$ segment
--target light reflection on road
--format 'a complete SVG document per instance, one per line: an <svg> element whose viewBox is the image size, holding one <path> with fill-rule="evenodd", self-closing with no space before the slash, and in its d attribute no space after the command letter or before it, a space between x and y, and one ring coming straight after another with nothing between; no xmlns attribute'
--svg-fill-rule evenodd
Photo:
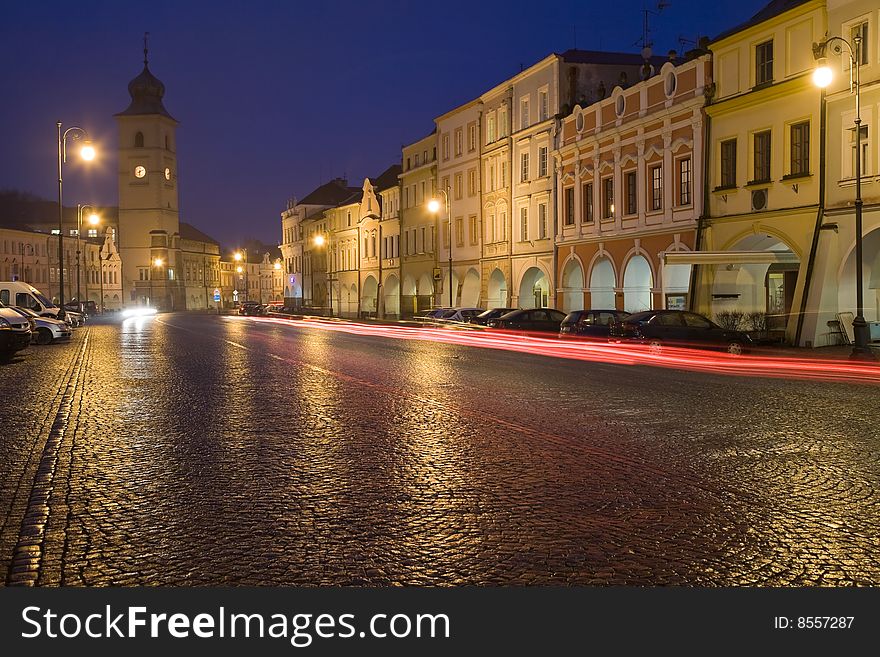
<svg viewBox="0 0 880 657"><path fill-rule="evenodd" d="M486 330L459 330L441 327L417 327L402 325L371 325L345 321L317 319L292 320L275 318L226 316L227 321L244 321L285 325L297 329L314 329L385 338L439 342L473 347L512 351L550 357L622 365L643 365L735 376L753 376L787 378L874 384L880 384L880 364L816 358L799 358L765 355L747 355L737 356L695 349L666 347L659 353L652 352L647 346L619 344L595 341L561 340L556 338Z"/></svg>

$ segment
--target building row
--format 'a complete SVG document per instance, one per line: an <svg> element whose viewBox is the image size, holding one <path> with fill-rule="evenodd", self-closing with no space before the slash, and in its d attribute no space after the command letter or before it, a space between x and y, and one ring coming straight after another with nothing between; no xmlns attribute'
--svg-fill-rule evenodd
<svg viewBox="0 0 880 657"><path fill-rule="evenodd" d="M432 306L598 308L622 309L689 308L713 317L732 316L770 330L793 344L821 346L836 338L828 323L856 310L854 248L855 160L859 157L862 174L865 316L871 322L880 320L880 152L875 128L880 109L880 8L868 0L773 0L752 18L679 58L674 52L666 58L576 50L551 55L477 97L435 118L433 132L402 148L401 161L355 187L338 178L291 202L281 216L284 296L288 302L343 316L405 317ZM825 91L813 85L814 45L836 34L854 46L860 84L859 135L848 51L826 53L836 75Z"/></svg>

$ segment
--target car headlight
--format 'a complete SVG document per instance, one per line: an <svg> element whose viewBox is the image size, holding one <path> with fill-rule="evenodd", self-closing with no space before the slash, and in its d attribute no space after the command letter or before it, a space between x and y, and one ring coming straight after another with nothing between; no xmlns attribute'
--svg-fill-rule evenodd
<svg viewBox="0 0 880 657"><path fill-rule="evenodd" d="M11 329L11 325L9 321L4 318L0 317L0 329Z"/></svg>

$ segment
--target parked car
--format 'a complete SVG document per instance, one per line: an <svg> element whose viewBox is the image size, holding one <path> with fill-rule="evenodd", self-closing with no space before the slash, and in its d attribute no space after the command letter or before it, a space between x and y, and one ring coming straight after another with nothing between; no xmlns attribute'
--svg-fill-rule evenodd
<svg viewBox="0 0 880 657"><path fill-rule="evenodd" d="M740 355L752 347L752 341L748 334L740 331L724 329L702 315L685 311L673 310L654 310L632 314L620 323L612 325L610 333L613 340L624 342L633 342L650 345L653 350L660 351L664 345L723 349L732 355Z"/></svg>
<svg viewBox="0 0 880 657"><path fill-rule="evenodd" d="M72 334L72 330L69 324L65 321L47 317L41 317L29 309L16 307L11 308L31 321L32 335L31 339L35 344L44 345L49 344L57 339L69 339Z"/></svg>
<svg viewBox="0 0 880 657"><path fill-rule="evenodd" d="M239 306L239 315L247 315L262 316L267 314L266 306L254 301L245 301Z"/></svg>
<svg viewBox="0 0 880 657"><path fill-rule="evenodd" d="M448 310L439 317L437 318L445 322L466 323L473 317L477 316L485 310L481 308L454 308Z"/></svg>
<svg viewBox="0 0 880 657"><path fill-rule="evenodd" d="M486 326L489 320L497 318L503 315L519 309L513 308L491 308L469 319L469 323L479 325Z"/></svg>
<svg viewBox="0 0 880 657"><path fill-rule="evenodd" d="M428 310L420 311L413 316L413 321L420 321L428 323L433 323L440 319L446 313L455 310L448 307L441 307Z"/></svg>
<svg viewBox="0 0 880 657"><path fill-rule="evenodd" d="M8 360L17 352L24 349L30 344L32 337L32 321L11 308L7 307L0 303L0 360Z"/></svg>
<svg viewBox="0 0 880 657"><path fill-rule="evenodd" d="M570 312L561 323L560 330L560 337L608 338L610 333L610 327L614 324L624 320L630 315L626 312L615 310L597 310L591 309Z"/></svg>
<svg viewBox="0 0 880 657"><path fill-rule="evenodd" d="M64 304L65 311L70 311L89 317L93 317L98 314L97 306L94 301L74 301Z"/></svg>
<svg viewBox="0 0 880 657"><path fill-rule="evenodd" d="M558 333L561 324L566 314L554 309L542 308L540 309L525 309L513 311L494 319L490 319L487 323L488 328L526 331L537 331Z"/></svg>

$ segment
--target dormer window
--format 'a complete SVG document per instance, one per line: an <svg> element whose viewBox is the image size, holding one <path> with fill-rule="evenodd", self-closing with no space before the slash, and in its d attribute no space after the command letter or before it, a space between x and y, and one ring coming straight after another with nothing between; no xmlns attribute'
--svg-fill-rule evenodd
<svg viewBox="0 0 880 657"><path fill-rule="evenodd" d="M140 148L144 147L144 137L142 132L137 132L134 141L134 145L136 148Z"/></svg>

